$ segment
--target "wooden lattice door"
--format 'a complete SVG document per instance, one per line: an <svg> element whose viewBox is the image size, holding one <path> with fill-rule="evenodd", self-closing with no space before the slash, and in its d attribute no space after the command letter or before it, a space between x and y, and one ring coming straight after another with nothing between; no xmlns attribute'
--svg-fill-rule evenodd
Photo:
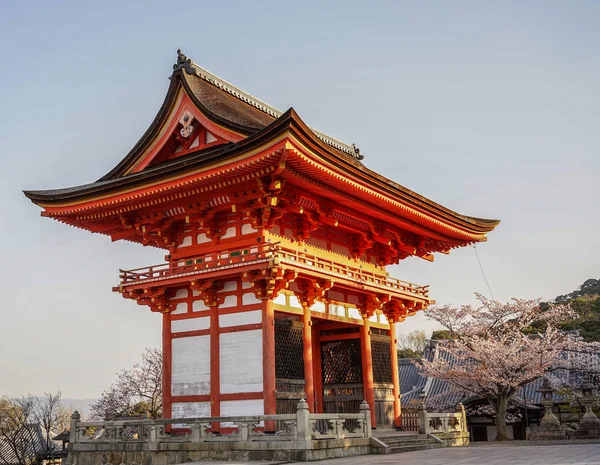
<svg viewBox="0 0 600 465"><path fill-rule="evenodd" d="M323 395L324 413L358 413L360 404L364 398L360 339L355 338L331 341L323 341L321 345L323 380Z"/></svg>
<svg viewBox="0 0 600 465"><path fill-rule="evenodd" d="M304 373L303 340L302 336L303 328L302 322L285 319L275 319L275 361L276 383L276 413L282 414L296 413L298 401L306 398Z"/></svg>

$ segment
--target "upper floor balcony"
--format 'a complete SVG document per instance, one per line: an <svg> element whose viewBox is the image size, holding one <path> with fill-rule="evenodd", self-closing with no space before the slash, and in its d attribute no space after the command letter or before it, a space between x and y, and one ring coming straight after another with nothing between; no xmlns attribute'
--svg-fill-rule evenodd
<svg viewBox="0 0 600 465"><path fill-rule="evenodd" d="M298 276L313 277L332 280L336 286L353 289L362 292L383 293L402 298L428 303L429 286L416 284L391 277L383 270L340 256L299 248L295 249L285 247L278 243L263 243L248 247L214 252L164 264L129 270L120 270L120 286L113 289L117 291L127 288L141 289L159 286L174 286L198 279L212 279L223 278L253 270L259 270L276 266L295 271Z"/></svg>

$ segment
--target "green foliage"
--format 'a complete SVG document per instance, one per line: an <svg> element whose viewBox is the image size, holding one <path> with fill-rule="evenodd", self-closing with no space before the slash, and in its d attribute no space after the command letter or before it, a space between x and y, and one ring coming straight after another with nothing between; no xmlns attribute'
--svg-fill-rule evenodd
<svg viewBox="0 0 600 465"><path fill-rule="evenodd" d="M591 296L598 297L600 294L600 279L588 279L576 290L569 294L563 295L556 297L555 302L558 303L568 303L572 300L580 297L587 296Z"/></svg>
<svg viewBox="0 0 600 465"><path fill-rule="evenodd" d="M398 358L403 359L407 358L409 359L422 358L422 353L419 352L412 349L402 348L404 349L399 349L397 350Z"/></svg>
<svg viewBox="0 0 600 465"><path fill-rule="evenodd" d="M600 341L600 279L588 279L576 290L568 294L559 296L555 300L556 303L564 303L569 304L574 311L580 316L576 319L565 323L559 327L564 330L579 330L579 333L586 342ZM541 329L536 327L532 326L534 330Z"/></svg>
<svg viewBox="0 0 600 465"><path fill-rule="evenodd" d="M436 330L438 331L433 331L431 338L431 340L451 340L455 338L452 336L452 332L448 330Z"/></svg>

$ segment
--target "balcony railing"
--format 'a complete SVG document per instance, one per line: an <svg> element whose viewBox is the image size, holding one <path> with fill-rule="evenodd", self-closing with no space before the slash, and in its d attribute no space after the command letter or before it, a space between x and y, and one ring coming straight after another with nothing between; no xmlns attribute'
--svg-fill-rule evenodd
<svg viewBox="0 0 600 465"><path fill-rule="evenodd" d="M427 299L429 290L429 285L418 285L366 269L359 263L342 263L308 252L290 249L271 243L265 243L258 245L235 250L220 251L188 258L175 262L130 270L120 270L121 287L171 279L188 275L203 274L215 271L271 263L277 263L286 265L299 271L305 270L335 278L352 281L360 285L368 285L411 295Z"/></svg>

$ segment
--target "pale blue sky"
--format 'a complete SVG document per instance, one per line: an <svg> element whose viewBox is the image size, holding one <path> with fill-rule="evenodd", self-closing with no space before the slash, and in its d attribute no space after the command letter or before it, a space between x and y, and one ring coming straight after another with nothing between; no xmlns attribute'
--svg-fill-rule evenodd
<svg viewBox="0 0 600 465"><path fill-rule="evenodd" d="M0 336L0 394L16 395L61 389L67 397L95 397L112 382L113 373L136 362L144 347L160 345L161 317L109 291L118 279L118 269L159 263L163 252L87 233L38 216L40 211L21 194L21 190L63 187L94 181L115 165L142 135L163 101L177 47L202 66L284 111L292 105L309 124L362 149L365 165L463 214L502 219L500 227L478 249L496 299L550 297L573 290L587 278L600 276L599 218L600 80L600 3L592 1L464 2L460 1L218 2L129 2L7 1L0 2L0 128L2 179L0 184L3 260L0 285L3 301ZM487 292L472 247L427 262L411 259L390 270L399 278L432 285L432 297L443 303L473 303L473 291ZM415 319L403 329L407 331L424 322Z"/></svg>

